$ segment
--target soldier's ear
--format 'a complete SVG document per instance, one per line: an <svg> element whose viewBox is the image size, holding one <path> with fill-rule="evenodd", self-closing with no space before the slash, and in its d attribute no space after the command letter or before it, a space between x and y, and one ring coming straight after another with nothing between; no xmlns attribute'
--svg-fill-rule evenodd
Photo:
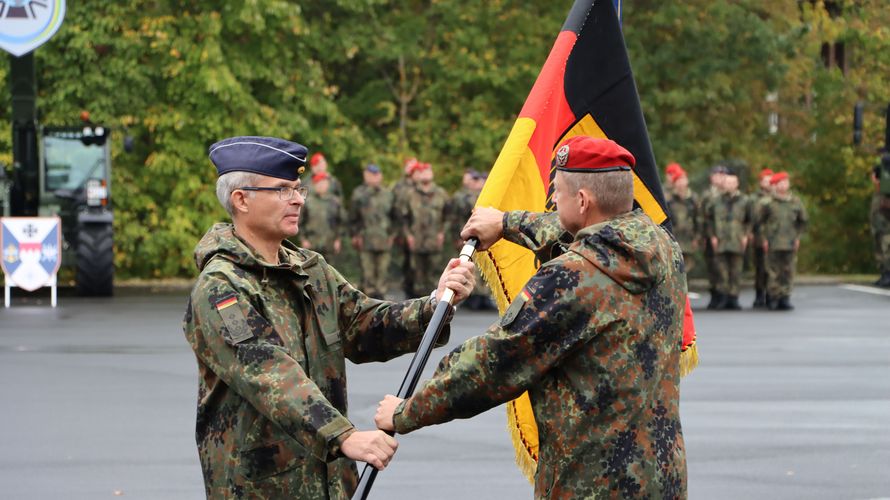
<svg viewBox="0 0 890 500"><path fill-rule="evenodd" d="M238 213L248 213L248 205L246 201L248 193L239 189L232 192L231 197L233 212Z"/></svg>

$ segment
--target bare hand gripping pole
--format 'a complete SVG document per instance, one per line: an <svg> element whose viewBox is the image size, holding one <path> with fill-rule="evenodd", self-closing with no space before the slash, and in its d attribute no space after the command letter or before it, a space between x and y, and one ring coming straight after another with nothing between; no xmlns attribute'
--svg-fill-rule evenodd
<svg viewBox="0 0 890 500"><path fill-rule="evenodd" d="M432 349L444 327L445 321L452 309L452 302L454 298L454 290L446 289L437 305L433 315L426 329L419 346L408 369L396 396L403 399L410 397L413 393L418 383L424 367L427 362ZM378 472L373 466L366 464L361 475L359 483L352 500L366 500ZM478 243L478 239L472 238L464 244L460 252L460 262L468 262L472 257Z"/></svg>

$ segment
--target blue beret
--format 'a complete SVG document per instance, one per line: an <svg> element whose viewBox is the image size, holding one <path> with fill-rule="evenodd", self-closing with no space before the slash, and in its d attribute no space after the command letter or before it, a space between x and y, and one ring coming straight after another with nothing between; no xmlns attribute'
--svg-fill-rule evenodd
<svg viewBox="0 0 890 500"><path fill-rule="evenodd" d="M297 180L304 171L308 151L306 147L296 143L277 138L253 136L239 136L225 139L214 144L209 149L209 158L217 169L218 175L236 171L244 171L287 180Z"/></svg>
<svg viewBox="0 0 890 500"><path fill-rule="evenodd" d="M379 166L375 164L371 163L366 166L365 170L371 173L372 173L376 174L381 172L381 170Z"/></svg>

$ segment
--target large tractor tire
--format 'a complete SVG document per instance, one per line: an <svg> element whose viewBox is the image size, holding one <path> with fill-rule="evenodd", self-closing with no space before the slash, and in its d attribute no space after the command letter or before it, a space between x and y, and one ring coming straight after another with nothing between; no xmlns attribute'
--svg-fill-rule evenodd
<svg viewBox="0 0 890 500"><path fill-rule="evenodd" d="M114 272L113 253L113 230L111 224L84 224L79 226L77 237L76 285L78 294L82 296L111 296L113 292L113 276Z"/></svg>

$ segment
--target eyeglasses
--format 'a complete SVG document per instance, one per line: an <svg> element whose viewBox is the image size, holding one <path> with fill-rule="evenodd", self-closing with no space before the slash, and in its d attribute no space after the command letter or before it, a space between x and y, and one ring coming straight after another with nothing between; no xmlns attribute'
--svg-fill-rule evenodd
<svg viewBox="0 0 890 500"><path fill-rule="evenodd" d="M237 188L246 191L258 191L277 192L280 200L285 201L291 200L295 192L305 199L308 193L308 187L304 186L294 187L263 187L245 186Z"/></svg>

